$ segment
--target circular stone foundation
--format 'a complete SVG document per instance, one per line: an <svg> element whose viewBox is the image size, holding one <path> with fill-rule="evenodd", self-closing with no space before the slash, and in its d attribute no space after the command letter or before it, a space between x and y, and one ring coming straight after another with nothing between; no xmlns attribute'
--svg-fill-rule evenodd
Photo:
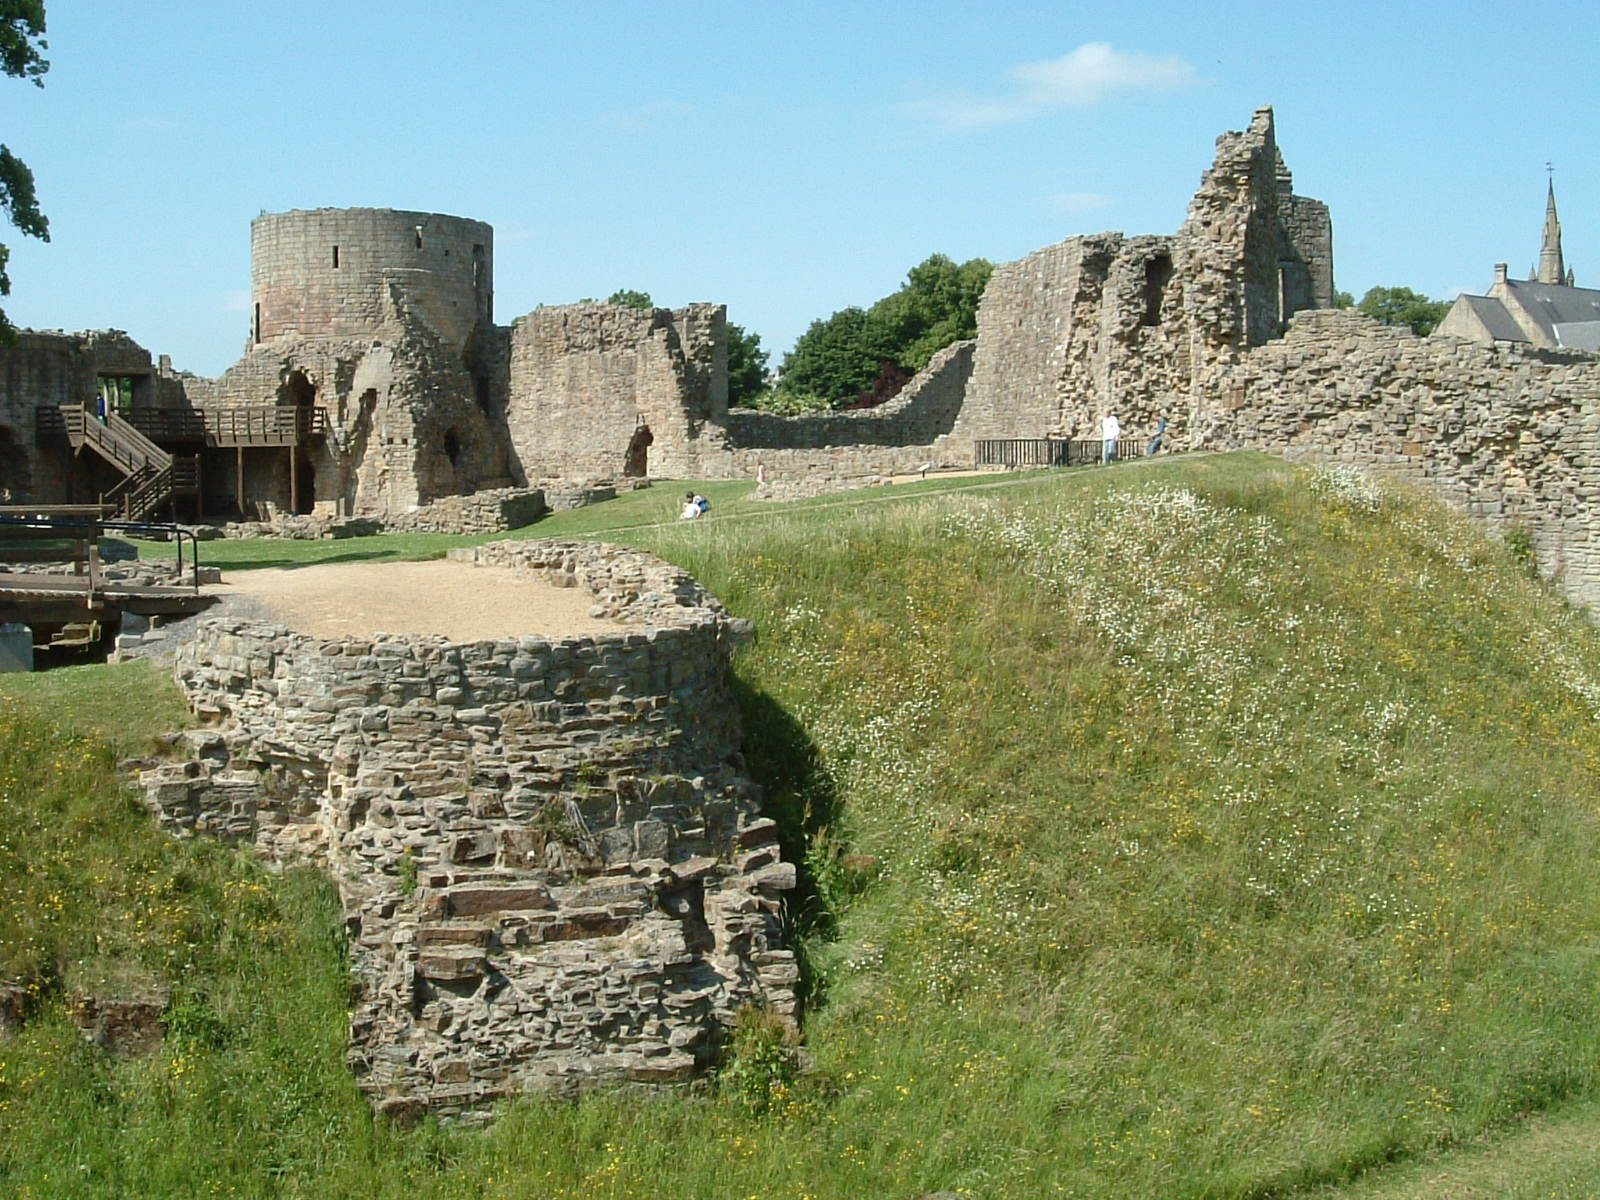
<svg viewBox="0 0 1600 1200"><path fill-rule="evenodd" d="M492 1098L531 1089L572 1090L596 1083L675 1083L712 1061L740 1006L794 1012L794 955L779 948L780 894L795 883L739 757L738 716L727 685L730 648L750 631L682 570L636 551L587 542L493 542L423 566L433 580L460 579L515 623L516 636L472 638L425 632L332 634L225 617L204 621L178 658L178 678L207 729L194 734L196 760L149 774L146 794L168 828L250 840L278 861L309 858L329 868L341 892L359 989L351 1020L350 1058L360 1084L380 1109L476 1113ZM600 631L555 633L514 617L527 597L574 599ZM384 564L371 570L388 613L438 609L438 592Z"/></svg>
<svg viewBox="0 0 1600 1200"><path fill-rule="evenodd" d="M271 617L295 631L322 639L379 634L437 634L458 643L531 635L562 635L619 632L628 627L616 619L592 616L595 599L583 588L561 587L508 566L474 566L458 561L437 561L384 563L333 563L235 573L214 590L219 596L245 595L257 601Z"/></svg>

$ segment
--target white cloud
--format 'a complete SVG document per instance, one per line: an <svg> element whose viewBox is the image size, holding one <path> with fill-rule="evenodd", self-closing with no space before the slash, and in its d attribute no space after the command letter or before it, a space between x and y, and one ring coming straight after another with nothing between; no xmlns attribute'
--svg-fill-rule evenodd
<svg viewBox="0 0 1600 1200"><path fill-rule="evenodd" d="M1089 107L1122 92L1173 90L1192 85L1200 79L1192 65L1179 56L1120 51L1106 42L1088 42L1054 60L1016 65L1006 72L1012 84L1009 93L984 98L966 90L903 105L905 111L957 131L1034 118L1058 109Z"/></svg>
<svg viewBox="0 0 1600 1200"><path fill-rule="evenodd" d="M1070 192L1051 195L1045 198L1045 205L1058 212L1069 213L1085 212L1108 207L1115 203L1114 197L1102 193L1084 192Z"/></svg>

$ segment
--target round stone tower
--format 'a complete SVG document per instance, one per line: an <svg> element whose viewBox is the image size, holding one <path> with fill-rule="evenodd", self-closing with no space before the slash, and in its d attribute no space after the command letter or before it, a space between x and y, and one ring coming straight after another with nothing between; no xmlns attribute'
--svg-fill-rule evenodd
<svg viewBox="0 0 1600 1200"><path fill-rule="evenodd" d="M251 226L252 292L252 344L283 337L361 337L374 333L398 309L406 318L419 320L445 343L464 344L478 323L492 323L492 227L485 223L448 215L374 208L323 208L260 215Z"/></svg>

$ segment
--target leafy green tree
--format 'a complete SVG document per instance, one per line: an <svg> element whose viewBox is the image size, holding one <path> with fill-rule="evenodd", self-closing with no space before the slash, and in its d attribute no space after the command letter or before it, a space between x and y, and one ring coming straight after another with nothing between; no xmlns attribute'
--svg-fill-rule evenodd
<svg viewBox="0 0 1600 1200"><path fill-rule="evenodd" d="M632 289L620 289L608 297L607 303L627 307L641 309L648 309L653 307L652 299L649 293Z"/></svg>
<svg viewBox="0 0 1600 1200"><path fill-rule="evenodd" d="M784 359L778 391L790 406L806 396L836 409L856 402L876 404L894 395L909 377L926 366L936 353L955 341L976 336L976 310L993 268L989 261L975 258L959 265L947 255L935 254L911 269L903 286L868 309L849 307L813 324Z"/></svg>
<svg viewBox="0 0 1600 1200"><path fill-rule="evenodd" d="M37 86L43 87L42 77L49 65L40 52L48 47L44 40L45 14L42 0L0 0L0 70L13 77L30 80ZM32 172L8 147L0 144L0 207L12 224L24 234L49 241L47 218L39 211ZM10 295L10 282L6 269L9 258L9 249L0 243L0 296ZM15 329L0 310L0 341L9 343L15 340Z"/></svg>
<svg viewBox="0 0 1600 1200"><path fill-rule="evenodd" d="M873 319L886 329L896 349L894 362L912 374L924 368L937 352L956 341L976 336L976 311L994 266L988 260L976 258L960 265L944 254L934 254L912 269L901 289L876 303L869 312Z"/></svg>
<svg viewBox="0 0 1600 1200"><path fill-rule="evenodd" d="M770 353L761 347L759 334L732 323L726 325L728 369L728 397L730 406L748 407L767 389L766 372Z"/></svg>
<svg viewBox="0 0 1600 1200"><path fill-rule="evenodd" d="M1373 287L1366 292L1356 307L1361 311L1385 324L1409 326L1419 337L1428 335L1443 319L1451 306L1449 301L1432 301L1425 295L1404 287Z"/></svg>
<svg viewBox="0 0 1600 1200"><path fill-rule="evenodd" d="M1336 309L1348 309L1354 306L1355 302L1351 293L1344 291L1336 291L1333 296L1332 307Z"/></svg>
<svg viewBox="0 0 1600 1200"><path fill-rule="evenodd" d="M832 408L845 406L870 387L885 362L894 361L895 351L890 332L861 308L853 305L815 322L801 335L783 361L780 389L788 394L818 398Z"/></svg>

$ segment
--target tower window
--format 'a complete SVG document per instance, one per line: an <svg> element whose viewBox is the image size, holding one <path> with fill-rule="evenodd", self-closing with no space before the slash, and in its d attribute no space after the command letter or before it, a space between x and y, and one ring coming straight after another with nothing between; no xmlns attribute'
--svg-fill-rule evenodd
<svg viewBox="0 0 1600 1200"><path fill-rule="evenodd" d="M332 267L337 270L340 265L340 257L339 246L336 244L332 246Z"/></svg>
<svg viewBox="0 0 1600 1200"><path fill-rule="evenodd" d="M421 250L423 247L423 227L419 225L414 227L414 244L416 249Z"/></svg>
<svg viewBox="0 0 1600 1200"><path fill-rule="evenodd" d="M1141 324L1145 326L1155 326L1161 324L1161 309L1166 289L1172 278L1174 271L1173 261L1168 253L1160 252L1151 256L1144 264L1143 309Z"/></svg>

